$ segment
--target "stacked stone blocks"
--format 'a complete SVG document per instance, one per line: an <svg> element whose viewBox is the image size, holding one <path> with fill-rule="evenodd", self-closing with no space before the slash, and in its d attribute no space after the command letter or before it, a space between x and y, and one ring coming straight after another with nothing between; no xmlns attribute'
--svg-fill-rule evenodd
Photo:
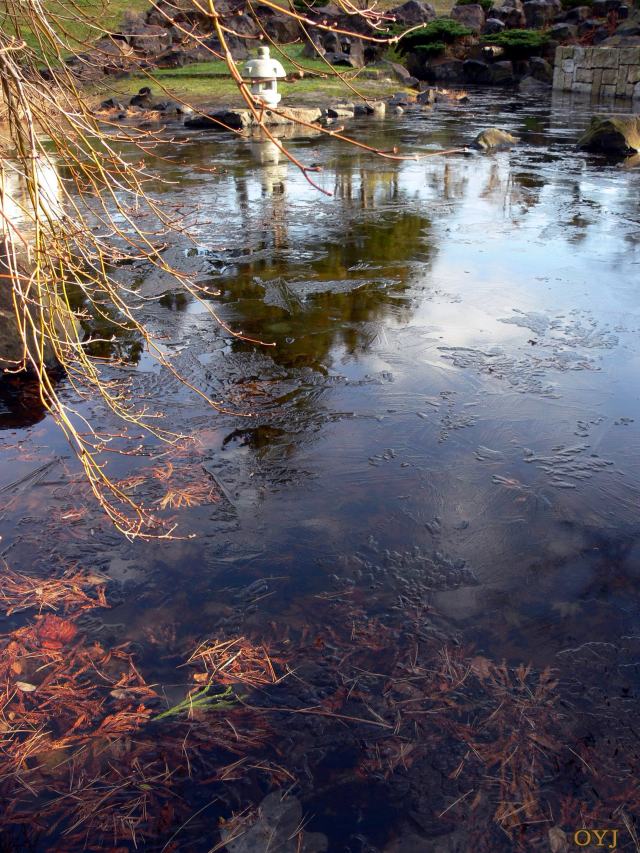
<svg viewBox="0 0 640 853"><path fill-rule="evenodd" d="M554 89L588 94L595 98L615 98L640 99L640 46L618 48L610 47L594 47L564 46L556 49L553 84Z"/></svg>

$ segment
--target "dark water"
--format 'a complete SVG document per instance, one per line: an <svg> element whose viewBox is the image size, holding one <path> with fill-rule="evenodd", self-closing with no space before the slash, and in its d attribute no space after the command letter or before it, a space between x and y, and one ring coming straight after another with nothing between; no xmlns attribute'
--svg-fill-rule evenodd
<svg viewBox="0 0 640 853"><path fill-rule="evenodd" d="M325 699L335 691L349 639L369 637L366 666L388 674L414 648L457 648L507 665L559 670L563 725L572 734L574 755L585 742L630 754L628 722L637 711L640 548L640 410L638 376L640 353L640 171L575 151L574 141L590 117L590 106L564 99L547 104L480 92L467 105L355 125L352 132L372 146L422 152L466 145L483 126L499 125L522 137L521 146L491 155L462 154L412 161L381 160L317 135L286 141L298 158L324 167L316 178L333 196L319 194L268 144L203 134L167 144L159 195L191 215L201 247L172 246L166 256L199 270L200 283L219 293L211 302L231 326L278 346L258 347L231 339L198 303L171 296L171 280L127 270L146 294L170 293L144 311L190 381L253 419L216 414L141 355L133 386L202 445L195 463L206 470L219 499L178 513L181 531L198 533L194 540L131 544L115 535L93 510L71 525L59 522L78 502L73 461L54 428L13 391L0 403L1 488L53 461L43 474L5 490L0 523L3 551L13 567L38 571L76 560L110 576L113 608L86 626L107 642L133 641L146 677L178 700L186 686L177 666L203 636L243 636L272 645L299 674L283 692L267 691L257 704L293 707ZM467 788L451 774L461 755L430 745L429 731L415 729L412 743L420 757L389 772L364 772L373 729L276 713L269 747L291 774L311 829L329 837L329 851L516 849L514 836L473 825L473 813L464 808L439 817ZM210 850L217 841L214 813L227 816L261 800L268 787L228 785L228 800L184 831L181 850ZM586 798L576 766L561 752L545 796ZM520 849L548 849L545 826L531 828ZM598 795L613 827L625 827L605 789ZM206 803L206 787L190 792L192 812ZM360 687L375 698L382 686L362 675ZM340 685L355 686L351 670ZM563 823L556 810L547 824Z"/></svg>

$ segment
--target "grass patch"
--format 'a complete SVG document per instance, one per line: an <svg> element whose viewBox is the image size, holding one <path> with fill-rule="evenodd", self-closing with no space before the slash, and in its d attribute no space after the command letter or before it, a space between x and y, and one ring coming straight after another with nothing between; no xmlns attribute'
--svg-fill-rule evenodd
<svg viewBox="0 0 640 853"><path fill-rule="evenodd" d="M66 55L86 49L87 44L95 41L107 32L117 30L125 12L140 13L150 9L150 0L72 0L52 0L46 3L46 11L50 21L66 48L62 53ZM38 54L44 55L38 39L28 21L17 26L0 15L0 26L7 31L22 37L29 47Z"/></svg>
<svg viewBox="0 0 640 853"><path fill-rule="evenodd" d="M224 103L231 106L241 104L241 98L224 61L215 61L198 63L174 69L156 69L151 80L147 75L137 74L112 81L108 94L103 87L93 93L96 97L115 96L124 99L134 94L144 85L150 85L154 94L161 97L165 94L195 105ZM285 57L272 50L272 54L280 59L287 73L295 71L297 62L306 70L326 75L322 77L309 75L294 83L281 82L278 87L283 96L283 102L314 103L319 94L328 99L342 97L350 100L357 97L339 78L332 76L331 69L320 60L311 60L302 56L303 44L293 44L282 48ZM398 82L370 79L353 70L349 70L343 76L360 92L368 98L383 97L403 88ZM237 64L241 71L243 61ZM371 65L364 72L370 72Z"/></svg>

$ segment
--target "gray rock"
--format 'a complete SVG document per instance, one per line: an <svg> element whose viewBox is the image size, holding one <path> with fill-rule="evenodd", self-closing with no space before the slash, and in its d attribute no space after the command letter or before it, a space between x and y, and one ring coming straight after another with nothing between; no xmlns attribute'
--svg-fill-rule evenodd
<svg viewBox="0 0 640 853"><path fill-rule="evenodd" d="M500 148L509 147L519 142L518 138L507 132L498 128L489 128L479 133L472 144L474 148L486 151Z"/></svg>
<svg viewBox="0 0 640 853"><path fill-rule="evenodd" d="M420 92L417 97L417 103L423 105L430 105L436 103L436 90L431 87Z"/></svg>
<svg viewBox="0 0 640 853"><path fill-rule="evenodd" d="M276 791L268 795L260 805L256 821L245 830L223 829L221 835L228 853L264 853L268 850L278 853L325 853L328 848L328 839L320 833L307 832L301 829L304 823L302 806L298 800L291 796L285 796L282 792Z"/></svg>
<svg viewBox="0 0 640 853"><path fill-rule="evenodd" d="M237 109L235 110L216 110L203 115L195 115L185 120L184 126L190 129L206 129L222 131L229 130L241 130L258 125L249 109ZM264 123L271 126L278 125L292 125L299 121L310 123L318 121L322 116L322 111L318 108L283 108L284 115L277 114L270 110L264 110Z"/></svg>
<svg viewBox="0 0 640 853"><path fill-rule="evenodd" d="M408 0L405 3L390 10L387 14L395 18L397 23L408 26L412 26L421 23L428 23L436 18L436 13L434 8L429 2L419 2L419 0Z"/></svg>
<svg viewBox="0 0 640 853"><path fill-rule="evenodd" d="M426 72L437 82L456 82L460 83L464 82L464 62L461 60L446 60L442 62L430 64L426 65Z"/></svg>
<svg viewBox="0 0 640 853"><path fill-rule="evenodd" d="M464 62L464 77L466 82L477 84L487 84L491 82L491 66L486 62L470 59Z"/></svg>
<svg viewBox="0 0 640 853"><path fill-rule="evenodd" d="M528 76L519 81L518 90L521 94L539 94L543 92L547 92L551 89L550 84L543 82L532 76Z"/></svg>
<svg viewBox="0 0 640 853"><path fill-rule="evenodd" d="M417 99L415 94L411 93L398 92L388 99L388 104L391 106L406 106L412 103L415 103Z"/></svg>
<svg viewBox="0 0 640 853"><path fill-rule="evenodd" d="M573 23L577 24L588 19L591 15L591 8L588 6L580 6L569 10L564 16L564 23Z"/></svg>
<svg viewBox="0 0 640 853"><path fill-rule="evenodd" d="M558 23L553 25L548 31L550 38L557 41L562 42L573 40L577 37L577 27L576 25L564 22L565 23Z"/></svg>
<svg viewBox="0 0 640 853"><path fill-rule="evenodd" d="M497 85L506 86L514 84L515 80L514 75L513 63L508 60L501 61L490 64L491 73L491 77L489 82L493 85Z"/></svg>
<svg viewBox="0 0 640 853"><path fill-rule="evenodd" d="M396 105L392 107L392 114L398 116L403 114L404 110L402 106Z"/></svg>
<svg viewBox="0 0 640 853"><path fill-rule="evenodd" d="M551 64L541 57L532 57L529 61L530 71L532 77L544 83L551 84L553 79L553 67Z"/></svg>
<svg viewBox="0 0 640 853"><path fill-rule="evenodd" d="M347 104L345 105L333 105L327 108L326 113L327 117L332 119L343 118L353 118L355 113L354 106L353 104Z"/></svg>
<svg viewBox="0 0 640 853"><path fill-rule="evenodd" d="M483 33L487 35L493 35L502 32L505 28L505 23L497 17L491 17L486 19L484 28Z"/></svg>
<svg viewBox="0 0 640 853"><path fill-rule="evenodd" d="M554 18L556 11L554 7L543 0L530 0L524 3L524 9L526 24L527 28L540 29L546 27Z"/></svg>
<svg viewBox="0 0 640 853"><path fill-rule="evenodd" d="M500 18L505 24L506 28L524 28L526 24L526 19L522 0L506 0L499 9L492 11L492 17Z"/></svg>
<svg viewBox="0 0 640 853"><path fill-rule="evenodd" d="M386 72L390 72L393 77L409 88L418 85L418 80L410 74L407 68L400 64L385 59L381 64Z"/></svg>
<svg viewBox="0 0 640 853"><path fill-rule="evenodd" d="M458 5L454 6L451 12L451 17L463 25L471 29L474 33L479 34L483 31L486 19L485 11L480 4L470 4L468 5Z"/></svg>

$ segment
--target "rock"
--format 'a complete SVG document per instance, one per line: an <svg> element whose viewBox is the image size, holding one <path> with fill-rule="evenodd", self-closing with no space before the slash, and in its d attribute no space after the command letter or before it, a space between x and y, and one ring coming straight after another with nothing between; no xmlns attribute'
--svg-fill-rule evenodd
<svg viewBox="0 0 640 853"><path fill-rule="evenodd" d="M618 155L633 154L640 151L640 116L594 116L589 127L577 143L578 147L585 150Z"/></svg>
<svg viewBox="0 0 640 853"><path fill-rule="evenodd" d="M410 72L402 65L385 59L381 64L386 71L391 72L394 78L409 88L418 85L418 80L410 74Z"/></svg>
<svg viewBox="0 0 640 853"><path fill-rule="evenodd" d="M483 33L486 35L493 35L502 32L505 28L505 23L497 17L491 17L486 19L484 28L483 29Z"/></svg>
<svg viewBox="0 0 640 853"><path fill-rule="evenodd" d="M518 87L518 91L522 94L539 94L550 90L550 84L543 82L532 76L527 76L520 80Z"/></svg>
<svg viewBox="0 0 640 853"><path fill-rule="evenodd" d="M549 25L553 19L556 11L553 6L542 0L528 0L524 5L524 9L526 24L527 28L538 29L542 29Z"/></svg>
<svg viewBox="0 0 640 853"><path fill-rule="evenodd" d="M577 24L588 19L591 15L591 8L588 6L579 6L569 10L564 16L564 23L573 23Z"/></svg>
<svg viewBox="0 0 640 853"><path fill-rule="evenodd" d="M398 116L404 114L404 110L402 106L397 105L392 108L392 114Z"/></svg>
<svg viewBox="0 0 640 853"><path fill-rule="evenodd" d="M417 24L430 22L436 18L436 13L434 8L429 2L419 2L419 0L408 0L405 3L388 11L386 14L395 18L396 22L404 26L413 26Z"/></svg>
<svg viewBox="0 0 640 853"><path fill-rule="evenodd" d="M591 6L591 12L592 16L598 18L598 17L602 18L606 17L607 13L606 8L606 0L594 0Z"/></svg>
<svg viewBox="0 0 640 853"><path fill-rule="evenodd" d="M326 52L325 59L334 65L342 65L355 68L362 68L365 64L363 43L359 38L348 37L335 33L327 33L322 39L322 45Z"/></svg>
<svg viewBox="0 0 640 853"><path fill-rule="evenodd" d="M498 128L489 128L479 133L472 144L474 148L486 151L500 148L509 147L519 142L518 138L507 132Z"/></svg>
<svg viewBox="0 0 640 853"><path fill-rule="evenodd" d="M184 126L190 129L206 129L222 131L229 130L241 130L258 125L249 109L236 109L234 110L216 110L204 115L195 115L185 120ZM318 108L288 108L283 110L284 115L280 115L266 109L264 113L264 123L271 126L278 125L292 125L299 121L313 123L322 118L322 111Z"/></svg>
<svg viewBox="0 0 640 853"><path fill-rule="evenodd" d="M110 98L103 101L99 104L98 109L100 111L116 110L123 111L127 108L119 101L114 98Z"/></svg>
<svg viewBox="0 0 640 853"><path fill-rule="evenodd" d="M548 31L550 38L557 41L562 42L573 40L577 37L577 25L566 23L558 23L553 25Z"/></svg>
<svg viewBox="0 0 640 853"><path fill-rule="evenodd" d="M424 105L433 105L436 101L436 90L431 87L420 92L417 97L417 103Z"/></svg>
<svg viewBox="0 0 640 853"><path fill-rule="evenodd" d="M553 80L553 66L547 61L541 57L532 57L529 61L530 73L532 77L544 83L551 84Z"/></svg>
<svg viewBox="0 0 640 853"><path fill-rule="evenodd" d="M477 84L488 84L491 80L491 68L488 63L478 60L469 59L464 62L464 78L466 82Z"/></svg>
<svg viewBox="0 0 640 853"><path fill-rule="evenodd" d="M417 96L413 93L397 92L387 101L390 106L406 106L417 101Z"/></svg>
<svg viewBox="0 0 640 853"><path fill-rule="evenodd" d="M159 55L166 51L171 45L172 39L170 31L165 27L158 25L146 25L137 31L127 36L127 42L139 53L141 53L148 57L154 57Z"/></svg>
<svg viewBox="0 0 640 853"><path fill-rule="evenodd" d="M293 42L299 40L303 34L298 23L294 18L277 11L266 5L259 4L254 7L255 14L269 37L279 44L284 44Z"/></svg>
<svg viewBox="0 0 640 853"><path fill-rule="evenodd" d="M352 55L341 52L327 52L324 57L331 65L343 67L358 68L362 67L363 63L359 63L357 59Z"/></svg>
<svg viewBox="0 0 640 853"><path fill-rule="evenodd" d="M513 67L513 62L506 60L497 62L490 65L491 75L489 83L493 85L500 85L504 86L511 85L515 82Z"/></svg>
<svg viewBox="0 0 640 853"><path fill-rule="evenodd" d="M461 60L446 60L436 63L427 64L425 68L427 79L431 79L436 82L456 82L460 83L464 82L464 62Z"/></svg>
<svg viewBox="0 0 640 853"><path fill-rule="evenodd" d="M333 105L327 108L326 112L326 116L331 119L344 118L353 118L355 114L354 104L336 104L338 105Z"/></svg>
<svg viewBox="0 0 640 853"><path fill-rule="evenodd" d="M323 56L327 53L322 44L320 37L315 33L310 40L306 38L302 51L302 55L306 58L319 59L317 58Z"/></svg>
<svg viewBox="0 0 640 853"><path fill-rule="evenodd" d="M228 853L265 853L268 849L278 853L325 853L328 848L328 840L323 834L308 832L302 829L304 823L302 806L297 799L280 791L273 791L261 802L255 822L241 833L222 829L221 836Z"/></svg>
<svg viewBox="0 0 640 853"><path fill-rule="evenodd" d="M506 0L499 9L492 11L492 17L496 17L500 19L505 23L505 27L509 29L520 28L524 28L526 24L526 19L522 0Z"/></svg>
<svg viewBox="0 0 640 853"><path fill-rule="evenodd" d="M130 99L129 105L133 107L138 107L144 109L151 109L153 105L151 89L147 86L140 88L139 92Z"/></svg>
<svg viewBox="0 0 640 853"><path fill-rule="evenodd" d="M600 28L601 22L596 19L590 18L585 21L582 21L578 26L578 37L580 38L584 36L591 36L591 41L594 33Z"/></svg>
<svg viewBox="0 0 640 853"><path fill-rule="evenodd" d="M379 101L375 102L355 104L355 116L370 116L383 117L386 113L386 102Z"/></svg>
<svg viewBox="0 0 640 853"><path fill-rule="evenodd" d="M454 6L451 12L451 17L477 34L482 32L485 24L486 18L484 10L480 4L469 4L467 5L458 5Z"/></svg>

